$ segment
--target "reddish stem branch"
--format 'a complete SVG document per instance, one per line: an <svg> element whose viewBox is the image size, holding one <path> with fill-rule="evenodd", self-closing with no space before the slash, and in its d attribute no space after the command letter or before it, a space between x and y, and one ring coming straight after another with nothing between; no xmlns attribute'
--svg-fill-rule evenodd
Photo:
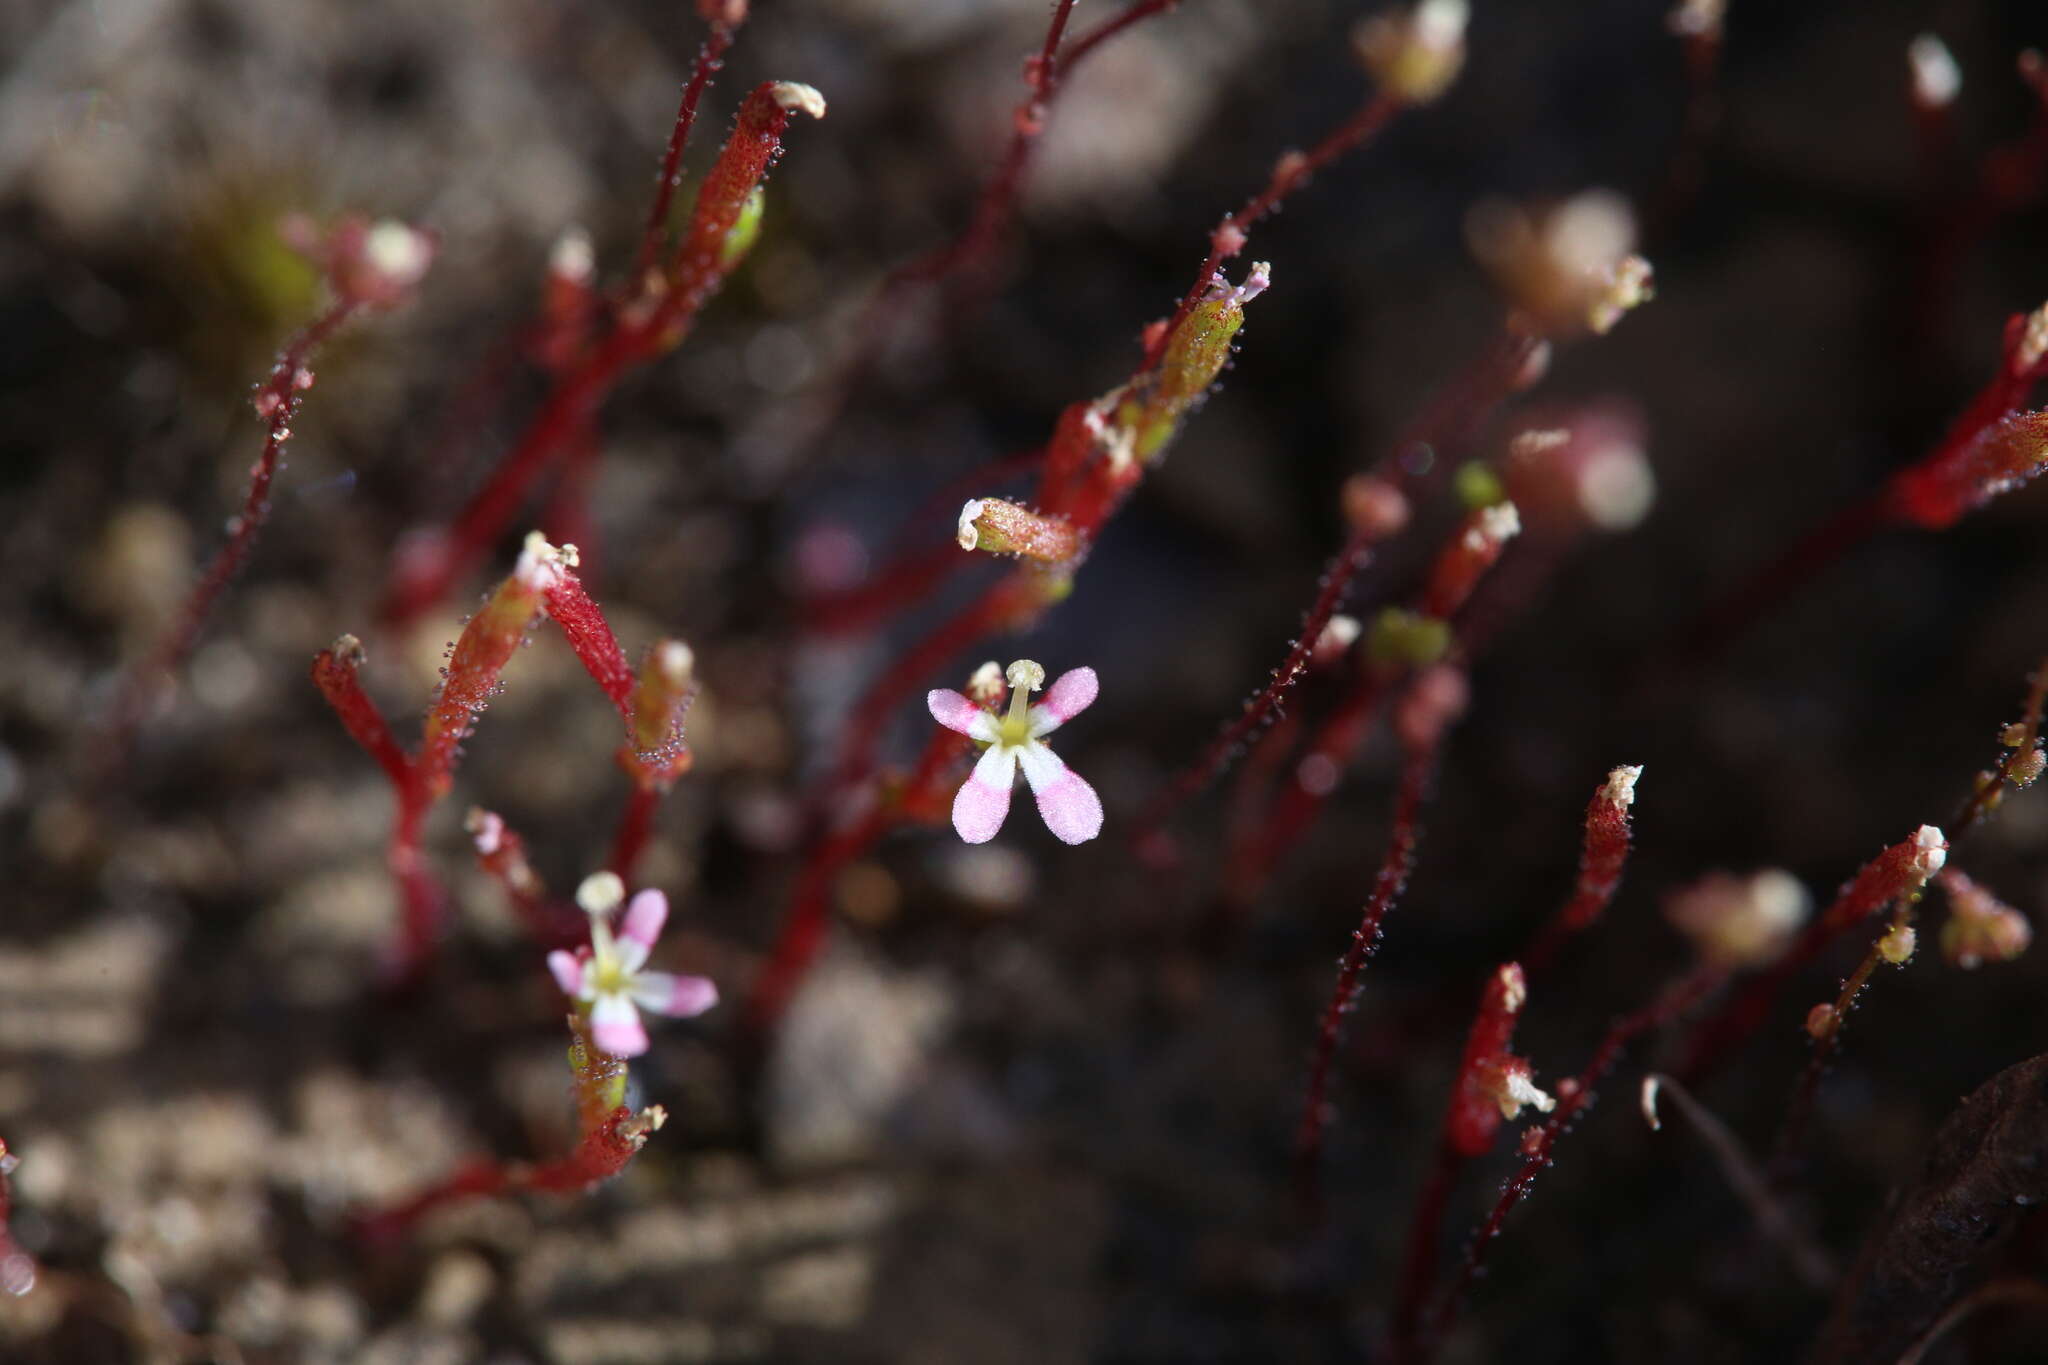
<svg viewBox="0 0 2048 1365"><path fill-rule="evenodd" d="M1976 507L2038 474L2048 463L2048 416L2020 413L2035 386L2048 375L2048 315L2038 313L2008 318L1998 369L1925 457L1891 475L1875 493L1839 511L1797 541L1697 618L1685 633L1680 661L1694 665L1719 653L1726 645L1879 529L1906 526L1944 530Z"/></svg>
<svg viewBox="0 0 2048 1365"><path fill-rule="evenodd" d="M1408 881L1421 833L1420 815L1432 779L1437 753L1433 747L1406 754L1386 846L1371 892L1341 962L1331 995L1322 1013L1296 1137L1297 1182L1305 1207L1313 1210L1320 1204L1320 1168L1330 1114L1329 1092L1332 1067L1342 1035L1344 1018L1355 1006L1360 977L1377 949L1385 918Z"/></svg>
<svg viewBox="0 0 2048 1365"><path fill-rule="evenodd" d="M312 371L305 367L315 351L365 303L362 298L346 295L339 297L287 342L253 400L266 425L265 443L250 470L250 479L240 510L227 521L228 537L204 570L181 609L176 622L143 661L125 676L103 743L103 755L96 766L105 771L118 765L161 682L181 669L207 623L220 596L245 566L271 510L270 491L304 396L313 383Z"/></svg>
<svg viewBox="0 0 2048 1365"><path fill-rule="evenodd" d="M950 730L941 730L930 739L911 774L897 791L876 793L868 810L854 824L816 844L806 859L767 962L750 995L743 1017L756 1036L772 1031L824 946L830 924L833 897L840 874L899 824L943 808L942 794L972 743Z"/></svg>
<svg viewBox="0 0 2048 1365"><path fill-rule="evenodd" d="M722 58L730 46L738 23L712 22L708 37L700 48L690 76L683 89L671 135L663 157L656 192L649 209L633 271L634 281L645 276L658 260L667 235L668 220L675 191L680 187L680 162L691 133L702 96L723 64ZM744 22L745 14L742 10L738 22Z"/></svg>
<svg viewBox="0 0 2048 1365"><path fill-rule="evenodd" d="M394 1207L356 1222L356 1235L375 1246L408 1232L431 1211L475 1198L515 1192L576 1193L619 1175L668 1117L659 1105L635 1112L616 1101L627 1081L625 1061L597 1050L588 1039L586 1022L572 1015L570 1057L580 1130L578 1144L565 1156L539 1165L483 1159L465 1165L449 1178Z"/></svg>
<svg viewBox="0 0 2048 1365"><path fill-rule="evenodd" d="M560 376L521 438L449 527L413 537L396 557L384 605L386 619L405 624L440 600L456 580L486 554L526 500L536 479L589 427L606 397L628 372L680 345L700 312L745 254L748 243L741 225L749 199L779 152L792 110L822 117L824 106L816 91L789 83L767 82L757 87L743 103L733 131L705 179L683 241L667 269L620 309L614 329Z"/></svg>
<svg viewBox="0 0 2048 1365"><path fill-rule="evenodd" d="M1152 371L1164 356L1168 340L1206 295L1222 265L1242 252L1248 242L1251 228L1307 183L1317 171L1374 136L1406 105L1399 99L1383 92L1374 92L1356 112L1305 153L1291 152L1280 157L1267 184L1211 232L1209 251L1193 283L1169 319L1149 344L1139 373Z"/></svg>
<svg viewBox="0 0 2048 1365"><path fill-rule="evenodd" d="M1776 963L1695 1030L1674 1073L1688 1087L1696 1087L1701 1077L1754 1033L1783 989L1837 938L1883 907L1871 901L1865 877L1877 863L1876 859L1845 887L1831 908L1807 927L1792 947ZM1993 810L2018 764L2034 762L2035 742L2048 701L2048 658L2029 676L2021 720L2001 734L2018 742L2006 745L1998 762L1980 777L1948 827L1951 845Z"/></svg>
<svg viewBox="0 0 2048 1365"><path fill-rule="evenodd" d="M1551 1164L1556 1141L1597 1098L1594 1089L1619 1060L1625 1048L1638 1037L1678 1018L1719 984L1723 975L1717 968L1701 968L1674 983L1649 1005L1614 1022L1585 1069L1577 1077L1559 1085L1557 1108L1544 1123L1525 1134L1521 1149L1526 1160L1504 1186L1499 1199L1468 1243L1457 1272L1429 1316L1417 1347L1416 1361L1427 1361L1459 1310L1506 1218L1528 1193L1538 1175Z"/></svg>
<svg viewBox="0 0 2048 1365"><path fill-rule="evenodd" d="M1133 847L1156 846L1158 832L1179 808L1208 788L1278 714L1304 672L1317 643L1332 617L1343 607L1353 582L1371 561L1371 547L1386 531L1371 527L1354 528L1318 579L1317 593L1283 659L1237 717L1225 725L1214 741L1153 800L1134 823L1130 837ZM1424 445L1433 449L1454 444L1476 427L1516 389L1542 339L1511 321L1453 381L1439 390L1378 461L1372 473L1396 491L1417 478L1404 461L1409 452Z"/></svg>

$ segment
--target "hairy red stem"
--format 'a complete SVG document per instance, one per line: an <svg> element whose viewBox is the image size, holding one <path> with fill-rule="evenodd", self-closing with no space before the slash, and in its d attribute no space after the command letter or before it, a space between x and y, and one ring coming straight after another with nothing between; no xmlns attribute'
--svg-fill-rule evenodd
<svg viewBox="0 0 2048 1365"><path fill-rule="evenodd" d="M126 752L143 714L164 678L181 669L207 623L220 596L245 566L271 509L270 490L312 373L304 367L314 352L364 304L360 297L340 296L286 343L255 395L258 412L267 412L265 443L250 470L250 481L239 512L228 520L228 537L204 570L181 609L176 622L140 664L125 676L102 744L103 754L95 766L110 771Z"/></svg>
<svg viewBox="0 0 2048 1365"><path fill-rule="evenodd" d="M1342 1034L1344 1016L1354 1008L1360 977L1376 951L1385 918L1407 883L1420 837L1420 814L1434 771L1436 751L1432 748L1406 755L1386 847L1370 894L1341 962L1331 995L1322 1013L1308 1077L1304 1104L1296 1135L1297 1182L1305 1207L1312 1209L1320 1203L1320 1166L1330 1115L1329 1094L1331 1071Z"/></svg>
<svg viewBox="0 0 2048 1365"><path fill-rule="evenodd" d="M696 57L692 72L682 91L679 106L660 169L656 192L649 208L633 273L636 280L652 268L659 258L667 233L667 224L675 191L680 187L680 161L694 125L700 100L723 63L722 58L732 43L737 24L714 22Z"/></svg>
<svg viewBox="0 0 2048 1365"><path fill-rule="evenodd" d="M1550 1163L1556 1142L1582 1112L1590 1108L1597 1098L1595 1088L1636 1038L1678 1018L1717 986L1724 975L1715 968L1700 968L1675 982L1648 1006L1614 1021L1582 1073L1558 1087L1556 1111L1523 1142L1524 1163L1505 1184L1498 1200L1469 1241L1455 1275L1431 1313L1417 1343L1415 1361L1426 1363L1455 1317L1505 1221Z"/></svg>
<svg viewBox="0 0 2048 1365"><path fill-rule="evenodd" d="M1139 373L1151 371L1164 356L1168 340L1204 297L1222 264L1242 252L1248 240L1250 229L1299 189L1319 170L1375 135L1405 106L1398 98L1377 91L1350 117L1305 153L1290 153L1281 157L1266 185L1210 233L1211 248L1189 290L1148 347Z"/></svg>

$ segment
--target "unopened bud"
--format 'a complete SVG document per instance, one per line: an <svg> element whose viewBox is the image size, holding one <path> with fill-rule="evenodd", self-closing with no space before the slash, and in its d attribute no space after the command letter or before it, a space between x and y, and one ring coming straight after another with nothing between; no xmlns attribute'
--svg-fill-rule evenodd
<svg viewBox="0 0 2048 1365"><path fill-rule="evenodd" d="M990 660L980 665L969 678L965 690L967 696L981 706L992 707L1001 703L1007 690L1003 669L996 661Z"/></svg>
<svg viewBox="0 0 2048 1365"><path fill-rule="evenodd" d="M809 85L796 82L776 82L771 86L770 95L784 109L803 113L814 119L822 119L826 116L827 108L825 99L817 89Z"/></svg>
<svg viewBox="0 0 2048 1365"><path fill-rule="evenodd" d="M1081 549L1081 535L1065 518L1040 515L1018 504L999 499L974 499L964 504L958 519L956 540L963 550L1007 554L1054 563L1071 560Z"/></svg>
<svg viewBox="0 0 2048 1365"><path fill-rule="evenodd" d="M1690 38L1717 39L1721 36L1725 15L1726 0L1680 0L1679 4L1667 17L1667 26L1673 33Z"/></svg>
<svg viewBox="0 0 2048 1365"><path fill-rule="evenodd" d="M1762 966L1777 958L1810 912L1810 900L1804 887L1791 873L1771 868L1745 878L1716 872L1670 896L1664 909L1667 919L1693 942L1698 953L1711 964L1732 969Z"/></svg>
<svg viewBox="0 0 2048 1365"><path fill-rule="evenodd" d="M2026 375L2035 370L2048 355L2048 303L2028 314L2021 331L2020 341L2014 352L2012 367L2015 374Z"/></svg>
<svg viewBox="0 0 2048 1365"><path fill-rule="evenodd" d="M1439 661L1449 649L1451 639L1449 625L1445 621L1402 608L1390 607L1382 610L1373 623L1367 642L1367 654L1377 662L1394 665L1425 666Z"/></svg>
<svg viewBox="0 0 2048 1365"><path fill-rule="evenodd" d="M1931 110L1945 109L1956 100L1962 81L1960 69L1946 44L1935 34L1922 33L1912 39L1907 50L1913 100L1921 108Z"/></svg>
<svg viewBox="0 0 2048 1365"><path fill-rule="evenodd" d="M1397 534L1406 526L1410 513L1408 500L1397 486L1386 480L1370 474L1355 474L1345 481L1341 494L1343 515L1355 533L1369 541L1378 542Z"/></svg>
<svg viewBox="0 0 2048 1365"><path fill-rule="evenodd" d="M1469 10L1466 0L1423 0L1407 12L1376 15L1362 21L1354 31L1353 43L1361 61L1387 96L1409 105L1429 103L1440 97L1453 83L1463 63Z"/></svg>
<svg viewBox="0 0 2048 1365"><path fill-rule="evenodd" d="M1985 961L2008 962L2023 954L2031 942L2031 927L2026 917L1957 869L1947 868L1936 878L1949 899L1950 913L1939 937L1944 960L1965 970L1974 969Z"/></svg>

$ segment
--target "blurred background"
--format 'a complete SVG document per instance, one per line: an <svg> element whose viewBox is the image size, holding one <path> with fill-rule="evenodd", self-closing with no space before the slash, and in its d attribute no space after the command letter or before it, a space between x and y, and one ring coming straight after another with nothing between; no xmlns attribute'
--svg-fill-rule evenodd
<svg viewBox="0 0 2048 1365"><path fill-rule="evenodd" d="M573 1143L558 994L459 829L468 804L502 811L559 891L599 864L624 797L614 714L551 629L510 670L428 835L457 916L430 987L396 999L378 984L398 912L382 856L391 794L306 680L310 656L346 630L365 640L367 684L407 739L461 616L517 543L412 633L382 632L375 613L393 543L461 507L544 391L505 343L535 309L550 245L580 225L608 282L629 262L701 22L669 0L11 0L0 8L0 1136L17 1156L13 1234L44 1266L36 1292L0 1301L0 1358L23 1361L1369 1361L1465 1030L1482 981L1570 891L1586 799L1613 764L1641 763L1635 859L1609 916L1534 987L1518 1044L1545 1084L1581 1068L1605 1025L1688 964L1662 898L1708 871L1787 867L1821 899L1880 848L1956 809L2048 647L2048 497L2035 486L1942 533L1880 533L1707 662L1668 667L1692 620L1780 548L1926 451L1997 364L2004 320L2048 300L2047 216L2031 192L1944 251L1985 155L2035 127L2015 55L2048 41L2048 15L2025 3L1733 3L1697 185L1674 199L1689 87L1664 0L1476 4L1459 84L1323 174L1255 234L1248 257L1274 262L1232 368L1043 625L919 685L957 685L984 656L1096 668L1103 696L1058 742L1109 807L1105 837L1068 850L1021 811L995 844L969 849L944 827L896 833L842 879L834 942L765 1056L742 1046L732 1008L658 1030L636 1082L672 1119L623 1178L586 1198L486 1201L439 1214L398 1247L360 1249L344 1225L485 1153L541 1159ZM958 233L1008 131L1046 0L760 0L708 102L685 167L702 171L744 91L763 78L808 81L830 100L771 176L763 241L678 352L634 376L607 406L584 576L630 652L677 632L699 657L694 769L667 802L642 875L678 904L663 961L745 996L805 853L805 815L858 693L937 608L855 635L821 633L813 599L953 530L918 507L960 474L1041 443L1062 407L1120 383L1202 259L1208 228L1365 95L1346 35L1366 7L1327 0L1187 0L1099 50L1062 95L983 289L950 307L919 293L875 336L861 314L886 270ZM1499 621L1441 768L1414 881L1394 912L1340 1057L1323 1219L1305 1223L1290 1196L1290 1147L1318 1013L1378 862L1397 754L1377 738L1246 916L1215 913L1229 780L1175 819L1185 859L1163 874L1130 856L1128 824L1276 664L1343 529L1337 492L1499 328L1503 303L1464 243L1475 202L1560 199L1599 186L1636 203L1658 296L1609 336L1559 348L1547 379L1461 455L1496 458L1513 430L1611 404L1641 420L1658 498L1634 530L1582 540ZM1509 1227L1443 1359L1730 1361L1796 1357L1827 1308L1759 1238L1689 1129L1647 1133L1632 1100L1654 1044L1629 1057ZM2048 1045L2043 953L1964 974L1932 952L1879 980L1828 1079L1790 1208L1843 1263L1960 1095ZM441 251L415 305L355 326L322 355L258 549L112 782L88 782L85 761L121 677L172 622L262 446L248 391L320 292L275 231L288 211L392 215L436 229ZM1808 1049L1798 1023L1862 951L1860 936L1798 983L1745 1053L1700 1098L1767 1152ZM2030 916L2048 911L2048 803L2017 796L1954 859ZM1942 36L1964 73L1952 147L1929 164L1907 99L1907 42ZM1358 589L1360 610L1404 599L1455 509L1441 489ZM2039 1315L1993 1318L1943 1359L2038 1359ZM1458 1187L1444 1235L1455 1249L1513 1163L1508 1137ZM855 350L874 359L822 427L819 394ZM931 728L911 703L880 741L907 762ZM2038 1213L2001 1265L2042 1274ZM1311 718L1337 695L1328 677L1298 694Z"/></svg>

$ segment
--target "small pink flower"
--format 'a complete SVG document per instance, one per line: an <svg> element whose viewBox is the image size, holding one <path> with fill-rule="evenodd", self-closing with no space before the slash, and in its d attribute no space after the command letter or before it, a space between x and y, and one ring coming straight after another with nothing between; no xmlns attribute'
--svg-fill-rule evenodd
<svg viewBox="0 0 2048 1365"><path fill-rule="evenodd" d="M676 1018L702 1014L717 1004L718 990L708 978L642 970L665 923L669 906L662 891L643 889L628 904L616 938L607 920L624 899L624 886L615 874L603 872L587 877L576 893L578 902L591 917L591 944L572 953L558 949L547 956L549 969L564 992L588 1007L592 1040L604 1052L623 1058L646 1053L650 1042L638 1012L643 1009Z"/></svg>
<svg viewBox="0 0 2048 1365"><path fill-rule="evenodd" d="M1046 672L1037 662L1022 660L1010 664L1005 676L1012 690L1008 711L999 717L958 692L939 688L928 693L928 709L938 722L987 746L953 804L953 820L957 831L967 843L983 843L995 837L1007 816L1016 774L1021 767L1048 828L1065 843L1078 844L1097 837L1103 824L1103 807L1094 789L1046 746L1041 739L1094 702L1099 686L1095 671L1085 666L1060 675L1039 705L1028 705L1030 693L1042 687Z"/></svg>

